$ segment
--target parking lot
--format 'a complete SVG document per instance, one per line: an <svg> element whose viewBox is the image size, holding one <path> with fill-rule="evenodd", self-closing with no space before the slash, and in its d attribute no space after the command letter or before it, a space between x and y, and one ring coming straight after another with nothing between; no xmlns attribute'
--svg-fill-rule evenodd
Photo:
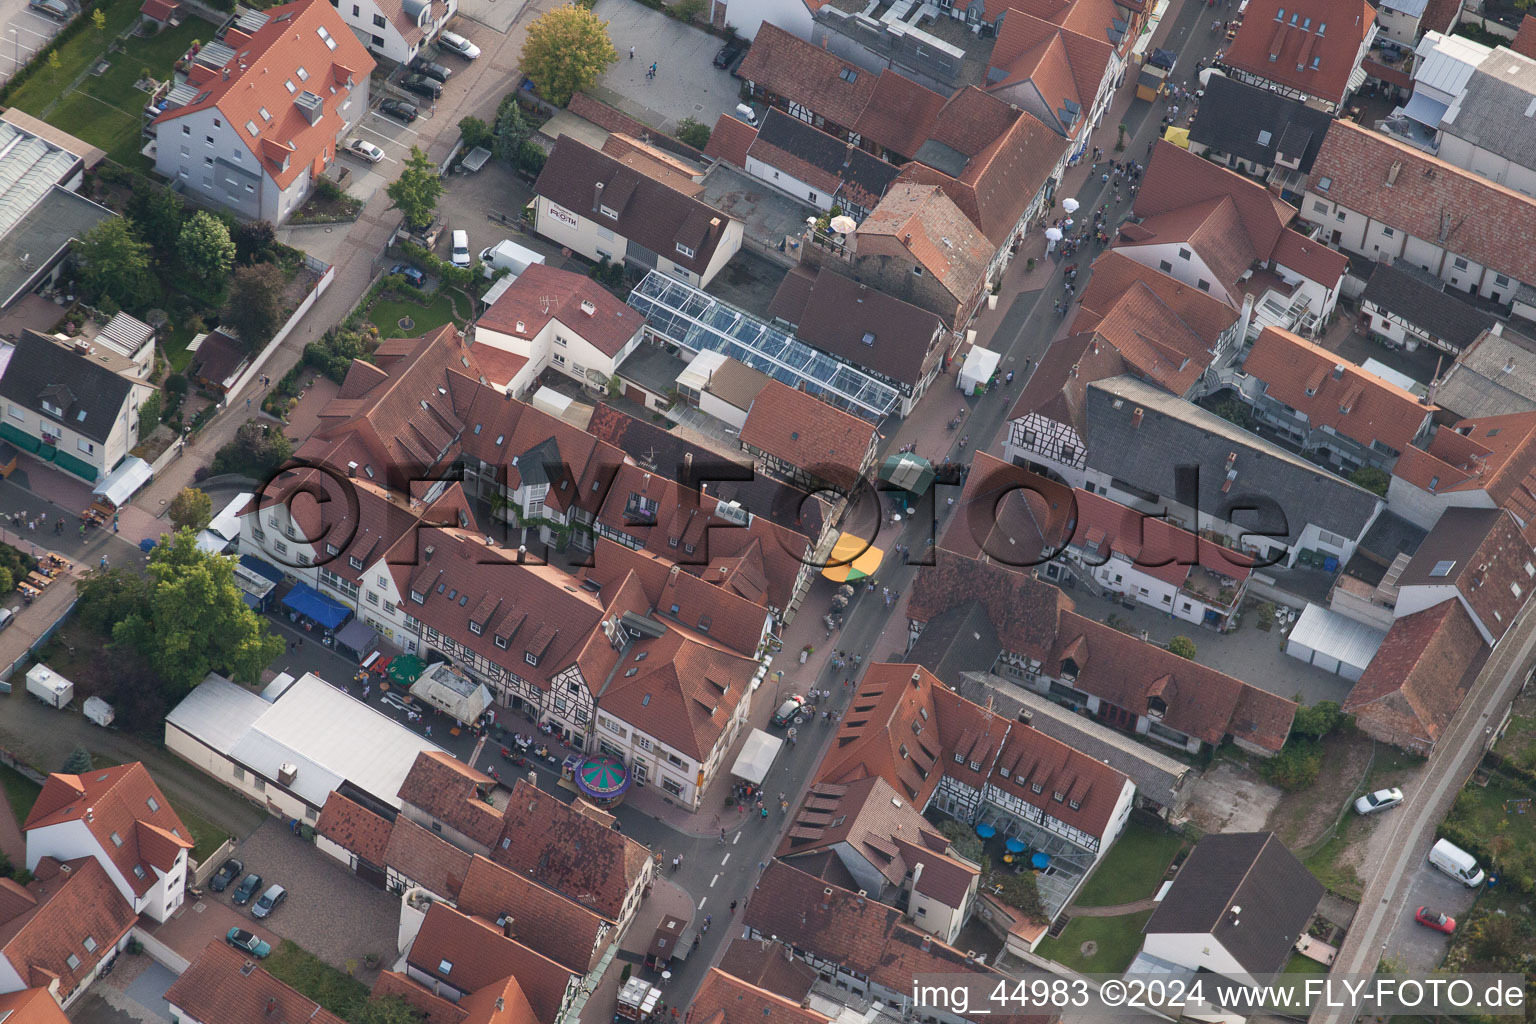
<svg viewBox="0 0 1536 1024"><path fill-rule="evenodd" d="M64 27L62 23L30 9L28 0L0 0L0 64L0 82L8 80L17 68L25 63Z"/></svg>
<svg viewBox="0 0 1536 1024"><path fill-rule="evenodd" d="M239 926L257 933L275 944L285 937L338 968L345 969L349 961L361 962L365 954L378 954L386 962L393 960L393 937L398 929L399 903L394 897L361 881L346 868L288 830L287 822L273 817L238 845L233 855L243 862L245 870L262 876L262 891L276 882L289 892L288 898L270 917L258 922L251 916L250 907L233 907L234 883L220 895L207 890L203 901L219 904L221 926L227 911L241 919Z"/></svg>
<svg viewBox="0 0 1536 1024"><path fill-rule="evenodd" d="M1410 894L1403 916L1393 929L1385 951L1386 956L1398 962L1402 968L1413 975L1439 968L1449 945L1450 937L1417 923L1414 919L1414 910L1423 905L1457 919L1459 929L1478 894L1429 865L1426 852L1417 869L1406 880Z"/></svg>
<svg viewBox="0 0 1536 1024"><path fill-rule="evenodd" d="M712 129L720 114L733 111L739 100L741 83L726 71L715 68L712 63L724 40L631 0L598 0L594 13L609 24L607 29L620 59L607 70L593 94L637 119L670 134L676 131L677 122L689 115ZM653 62L657 64L657 77L648 79L646 72ZM628 56L631 46L635 52L633 60Z"/></svg>

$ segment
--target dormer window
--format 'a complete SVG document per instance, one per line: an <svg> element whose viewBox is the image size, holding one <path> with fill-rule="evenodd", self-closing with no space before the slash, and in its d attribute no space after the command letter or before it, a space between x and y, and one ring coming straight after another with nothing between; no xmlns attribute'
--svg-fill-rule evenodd
<svg viewBox="0 0 1536 1024"><path fill-rule="evenodd" d="M964 764L964 758L963 754L957 753L954 756L954 761L958 764Z"/></svg>
<svg viewBox="0 0 1536 1024"><path fill-rule="evenodd" d="M676 249L678 253L686 257L691 258L696 255L695 250L688 246L681 243L676 243Z"/></svg>
<svg viewBox="0 0 1536 1024"><path fill-rule="evenodd" d="M496 647L504 650L508 648L508 640L506 636L497 635L494 639Z"/></svg>
<svg viewBox="0 0 1536 1024"><path fill-rule="evenodd" d="M1081 805L1080 801L1074 799L1069 802L1068 806L1073 810L1080 810Z"/></svg>
<svg viewBox="0 0 1536 1024"><path fill-rule="evenodd" d="M412 589L409 595L412 601L418 604L424 604L425 600L425 595L419 591Z"/></svg>
<svg viewBox="0 0 1536 1024"><path fill-rule="evenodd" d="M43 411L53 416L62 418L63 414L63 409L49 400L43 399L41 403Z"/></svg>
<svg viewBox="0 0 1536 1024"><path fill-rule="evenodd" d="M1043 785L1038 782L1031 784L1031 789L1034 794L1041 794L1043 791Z"/></svg>
<svg viewBox="0 0 1536 1024"><path fill-rule="evenodd" d="M1063 802L1065 798L1065 794L1060 791L1053 791L1053 797L1054 801L1059 803Z"/></svg>
<svg viewBox="0 0 1536 1024"><path fill-rule="evenodd" d="M469 623L470 631L476 635L483 635L483 626L479 623L472 621Z"/></svg>
<svg viewBox="0 0 1536 1024"><path fill-rule="evenodd" d="M348 562L352 569L361 571L364 567L363 561L359 558L355 556L349 556Z"/></svg>
<svg viewBox="0 0 1536 1024"><path fill-rule="evenodd" d="M611 208L600 204L599 207L599 212L603 215L611 219L617 220L619 216L619 212Z"/></svg>
<svg viewBox="0 0 1536 1024"><path fill-rule="evenodd" d="M537 666L539 662L539 659L537 655L527 651L525 654L525 662L532 666Z"/></svg>

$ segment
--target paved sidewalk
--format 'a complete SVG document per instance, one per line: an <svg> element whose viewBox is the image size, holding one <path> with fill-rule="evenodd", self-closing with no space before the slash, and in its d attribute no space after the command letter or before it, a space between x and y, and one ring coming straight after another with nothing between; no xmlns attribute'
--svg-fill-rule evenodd
<svg viewBox="0 0 1536 1024"><path fill-rule="evenodd" d="M1068 906L1062 913L1067 917L1117 917L1137 913L1155 908L1158 904L1158 900L1147 898L1131 903L1107 907L1082 907L1075 904Z"/></svg>

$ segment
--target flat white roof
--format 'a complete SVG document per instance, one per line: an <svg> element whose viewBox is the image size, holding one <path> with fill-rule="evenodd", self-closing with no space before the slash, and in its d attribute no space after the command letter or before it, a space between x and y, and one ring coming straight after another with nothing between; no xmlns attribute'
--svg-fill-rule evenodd
<svg viewBox="0 0 1536 1024"><path fill-rule="evenodd" d="M392 807L399 807L398 790L420 752L441 750L437 745L311 673L306 673L269 704L256 694L216 675L197 687L166 719L235 761L269 779L276 779L283 764L294 765L298 771L288 788L313 807L323 806L329 793L346 781Z"/></svg>

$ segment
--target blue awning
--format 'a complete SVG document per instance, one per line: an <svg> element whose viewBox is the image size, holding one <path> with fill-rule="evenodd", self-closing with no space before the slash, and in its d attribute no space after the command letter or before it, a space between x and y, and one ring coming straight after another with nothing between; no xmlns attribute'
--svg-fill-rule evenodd
<svg viewBox="0 0 1536 1024"><path fill-rule="evenodd" d="M253 556L247 554L239 556L239 564L250 571L275 584L282 584L284 576L281 570Z"/></svg>
<svg viewBox="0 0 1536 1024"><path fill-rule="evenodd" d="M335 629L343 623L351 613L346 607L320 593L306 584L298 583L283 599L283 607L308 618L328 629Z"/></svg>

